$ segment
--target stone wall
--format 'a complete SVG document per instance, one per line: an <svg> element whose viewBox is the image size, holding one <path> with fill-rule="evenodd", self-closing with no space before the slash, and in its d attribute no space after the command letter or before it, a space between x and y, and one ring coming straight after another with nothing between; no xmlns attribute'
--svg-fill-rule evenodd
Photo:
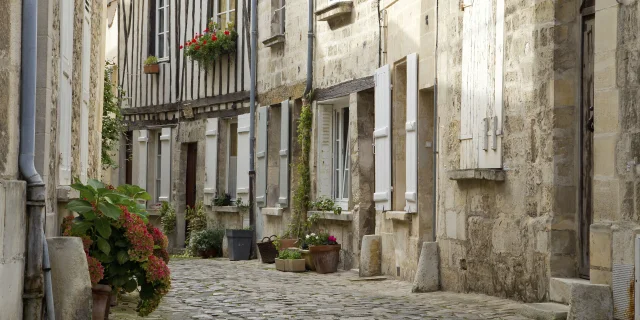
<svg viewBox="0 0 640 320"><path fill-rule="evenodd" d="M454 181L448 179L448 171L460 168L460 130L462 35L463 12L457 2L440 3L438 22L439 26L438 49L438 79L439 141L437 234L440 247L442 289L454 291L474 291L526 301L540 301L546 299L551 274L570 276L576 275L577 264L575 254L577 225L576 221L577 183L576 155L577 133L574 113L577 105L578 67L577 1L564 1L561 5L548 1L524 4L520 1L506 0L505 5L504 102L503 165L507 181Z"/></svg>
<svg viewBox="0 0 640 320"><path fill-rule="evenodd" d="M0 2L0 30L4 30L0 34L0 83L4 84L0 88L0 114L4 115L0 119L0 141L4 141L0 146L0 179L18 179L19 125L20 96L21 44L22 0L10 0Z"/></svg>

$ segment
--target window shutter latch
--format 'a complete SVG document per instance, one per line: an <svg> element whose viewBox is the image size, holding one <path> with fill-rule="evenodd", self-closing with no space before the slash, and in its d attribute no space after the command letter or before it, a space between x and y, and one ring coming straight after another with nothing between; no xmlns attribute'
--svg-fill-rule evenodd
<svg viewBox="0 0 640 320"><path fill-rule="evenodd" d="M496 116L492 117L493 123L493 129L491 130L492 140L492 150L497 150L497 145L498 123L498 118L499 117Z"/></svg>
<svg viewBox="0 0 640 320"><path fill-rule="evenodd" d="M483 118L483 135L482 133L483 139L483 145L482 147L484 151L488 151L488 146L489 140L488 142L489 134L489 122L488 118Z"/></svg>

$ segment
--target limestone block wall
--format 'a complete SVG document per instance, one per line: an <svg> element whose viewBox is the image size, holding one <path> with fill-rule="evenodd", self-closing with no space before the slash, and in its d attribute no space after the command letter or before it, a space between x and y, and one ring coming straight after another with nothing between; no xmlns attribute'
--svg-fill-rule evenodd
<svg viewBox="0 0 640 320"><path fill-rule="evenodd" d="M21 24L22 0L10 0L0 3L0 30L4 30L0 35L0 83L4 84L0 88L0 114L4 115L0 120L0 141L4 141L0 145L0 179L18 179L19 131L20 76L21 64Z"/></svg>
<svg viewBox="0 0 640 320"><path fill-rule="evenodd" d="M364 0L360 1L353 1L353 8L350 15L333 22L315 21L314 62L314 72L313 79L315 88L324 88L350 80L371 76L379 64L379 40L378 5L377 0ZM316 5L316 11L328 5L326 0L317 0Z"/></svg>
<svg viewBox="0 0 640 320"><path fill-rule="evenodd" d="M595 29L595 56L594 79L595 95L593 208L594 212L594 223L591 227L590 265L591 283L611 284L621 279L614 279L612 272L618 266L634 266L634 239L640 232L640 135L638 95L640 84L637 71L640 65L637 55L640 45L635 32L640 19L638 2L623 6L613 2L596 2Z"/></svg>
<svg viewBox="0 0 640 320"><path fill-rule="evenodd" d="M437 235L440 246L441 284L443 290L480 292L527 301L546 300L550 275L575 277L577 266L576 256L577 238L577 124L575 120L579 83L578 35L577 19L579 8L577 1L523 3L519 1L506 0L505 4L504 99L503 167L507 181L454 181L447 178L447 172L460 168L460 129L462 34L462 12L458 2L440 3L438 21L439 27L438 50L438 91L439 141Z"/></svg>

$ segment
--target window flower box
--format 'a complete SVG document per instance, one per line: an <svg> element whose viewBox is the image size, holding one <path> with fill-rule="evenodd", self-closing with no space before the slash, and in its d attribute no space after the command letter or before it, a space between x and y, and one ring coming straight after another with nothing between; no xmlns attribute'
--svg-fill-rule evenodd
<svg viewBox="0 0 640 320"><path fill-rule="evenodd" d="M197 33L179 48L184 51L184 55L194 61L197 61L201 67L206 68L211 67L215 61L224 55L234 53L237 47L236 43L238 35L232 23L229 23L225 29L221 28L216 22L210 22L207 28L201 34Z"/></svg>

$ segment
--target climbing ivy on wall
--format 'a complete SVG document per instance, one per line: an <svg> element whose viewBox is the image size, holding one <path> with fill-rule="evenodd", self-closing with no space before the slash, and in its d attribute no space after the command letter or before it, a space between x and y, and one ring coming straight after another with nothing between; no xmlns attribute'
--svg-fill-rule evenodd
<svg viewBox="0 0 640 320"><path fill-rule="evenodd" d="M120 137L123 131L122 118L120 106L120 101L118 92L119 88L116 88L112 82L112 75L115 69L115 63L107 62L105 67L104 78L103 108L102 123L102 142L101 161L104 168L117 168L117 160L112 158L113 151L117 150Z"/></svg>
<svg viewBox="0 0 640 320"><path fill-rule="evenodd" d="M310 201L310 191L311 185L310 176L309 157L311 145L312 124L313 114L310 104L310 99L306 99L302 107L300 117L298 121L297 132L297 142L301 149L301 152L295 163L297 176L299 180L297 188L294 192L293 199L292 219L284 236L292 237L299 239L303 237L309 227L306 217Z"/></svg>

